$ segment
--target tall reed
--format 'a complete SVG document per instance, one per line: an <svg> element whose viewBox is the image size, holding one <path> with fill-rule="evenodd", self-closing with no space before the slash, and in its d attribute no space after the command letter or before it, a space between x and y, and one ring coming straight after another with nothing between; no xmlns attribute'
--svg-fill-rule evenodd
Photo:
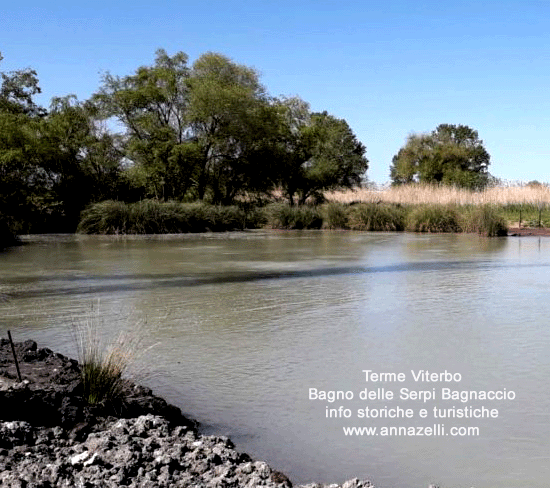
<svg viewBox="0 0 550 488"><path fill-rule="evenodd" d="M381 190L369 189L334 191L325 193L325 197L330 201L343 203L362 202L367 203L371 202L398 203L403 205L416 204L431 204L480 205L491 204L495 205L522 204L531 204L535 205L542 204L550 205L550 187L543 185L523 185L492 187L479 192L445 185L410 184L404 185L387 187Z"/></svg>

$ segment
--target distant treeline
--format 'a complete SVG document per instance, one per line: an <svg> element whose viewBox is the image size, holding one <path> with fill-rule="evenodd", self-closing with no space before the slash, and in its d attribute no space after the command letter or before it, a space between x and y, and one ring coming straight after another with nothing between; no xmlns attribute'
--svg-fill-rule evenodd
<svg viewBox="0 0 550 488"><path fill-rule="evenodd" d="M324 192L332 189L356 187L365 179L368 166L365 146L358 140L346 121L325 112L313 112L306 102L297 97L271 97L260 82L258 72L217 53L207 52L189 65L187 55L181 51L171 56L160 48L152 65L138 67L134 73L124 76L104 75L97 90L88 100L80 101L73 95L54 97L48 109L38 105L34 99L40 91L37 73L30 68L0 73L0 231L8 234L58 232L73 232L77 227L82 211L90 205L108 200L130 203L151 200L231 206L255 203L263 206L276 188L290 206L322 201ZM441 124L430 134L412 134L390 163L390 175L394 185L418 182L447 184L472 189L483 188L489 181L489 156L475 130L463 125Z"/></svg>

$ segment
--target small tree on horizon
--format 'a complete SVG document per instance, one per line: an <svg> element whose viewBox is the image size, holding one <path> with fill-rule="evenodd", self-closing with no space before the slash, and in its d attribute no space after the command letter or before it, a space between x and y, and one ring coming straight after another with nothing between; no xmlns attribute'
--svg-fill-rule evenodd
<svg viewBox="0 0 550 488"><path fill-rule="evenodd" d="M430 183L440 183L473 189L485 188L489 181L488 167L490 163L490 156L483 145L483 141L479 139L477 131L463 125L442 124L429 134L411 134L408 138L406 143L393 158L390 168L390 176L393 184L402 184L415 182Z"/></svg>

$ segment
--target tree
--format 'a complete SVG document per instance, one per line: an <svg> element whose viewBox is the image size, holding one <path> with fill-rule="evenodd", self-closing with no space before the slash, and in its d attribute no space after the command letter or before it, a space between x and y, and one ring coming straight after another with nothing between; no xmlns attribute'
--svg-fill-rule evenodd
<svg viewBox="0 0 550 488"><path fill-rule="evenodd" d="M413 182L434 183L441 183L474 189L486 187L489 179L488 168L490 161L490 157L476 131L467 126L461 125L441 124L430 134L413 134L408 137L407 142L393 158L390 168L390 176L394 184L401 184Z"/></svg>
<svg viewBox="0 0 550 488"><path fill-rule="evenodd" d="M240 193L265 190L272 181L269 170L272 166L270 159L274 154L274 147L278 123L278 115L276 109L270 105L263 86L259 83L259 75L254 69L235 63L221 54L208 52L197 59L193 65L190 81L189 121L192 135L199 145L203 155L202 162L197 182L197 195L200 200L204 198L207 188L211 189L213 202L228 204Z"/></svg>
<svg viewBox="0 0 550 488"><path fill-rule="evenodd" d="M22 114L30 116L38 116L45 115L45 110L41 107L35 104L33 97L41 92L36 71L29 68L10 72L4 72L0 73L2 81L0 89L0 113ZM0 62L2 58L0 53Z"/></svg>
<svg viewBox="0 0 550 488"><path fill-rule="evenodd" d="M345 120L336 118L326 112L318 113L309 113L305 106L292 99L282 105L287 109L286 152L281 168L280 177L281 183L291 204L294 205L294 195L299 194L298 203L303 204L309 196L320 196L321 192L329 189L345 187L350 188L360 183L368 167L368 161L365 156L366 148L356 137Z"/></svg>
<svg viewBox="0 0 550 488"><path fill-rule="evenodd" d="M26 69L1 74L0 97L0 213L16 232L66 231L75 227L82 208L91 201L112 197L116 191L120 166L120 156L110 135L100 127L92 107L78 102L73 95L53 99L49 112L35 103L34 96L41 92L35 70Z"/></svg>
<svg viewBox="0 0 550 488"><path fill-rule="evenodd" d="M105 118L114 117L125 127L124 148L126 157L136 165L143 166L148 196L163 198L182 198L188 190L197 161L197 150L193 148L189 133L188 112L189 96L187 55L181 51L170 57L164 50L158 49L153 66L143 66L137 69L135 74L121 78L108 73L104 76L101 88L93 97L93 102Z"/></svg>
<svg viewBox="0 0 550 488"><path fill-rule="evenodd" d="M91 104L79 102L74 94L63 97L53 97L48 115L41 120L38 130L41 165L50 177L51 193L64 217L72 227L78 222L80 212L88 203L116 197L121 167L121 153L117 147L117 141L103 126L98 119L96 109Z"/></svg>
<svg viewBox="0 0 550 488"><path fill-rule="evenodd" d="M36 72L30 69L0 73L1 80L0 89L0 218L7 222L13 232L22 232L29 230L24 226L31 219L30 215L36 211L36 199L44 192L46 175L42 168L38 148L38 126L46 111L34 102L33 97L40 92Z"/></svg>
<svg viewBox="0 0 550 488"><path fill-rule="evenodd" d="M115 117L125 126L124 143L125 156L134 163L127 173L134 182L142 182L149 196L180 199L189 198L208 199L214 203L230 204L240 195L266 192L278 184L283 186L292 203L297 193L301 202L325 189L357 184L368 167L364 146L358 141L346 122L324 113L311 114L306 104L298 99L274 100L268 97L255 69L236 63L222 54L209 52L201 56L188 68L186 55L180 52L170 58L164 50L158 50L154 66L139 68L134 75L121 78L106 74L100 91L93 96L93 101L105 118Z"/></svg>
<svg viewBox="0 0 550 488"><path fill-rule="evenodd" d="M167 199L208 198L215 203L231 203L238 194L264 187L269 180L266 173L266 159L273 153L269 149L273 142L273 129L277 124L277 113L270 105L255 70L235 63L221 54L207 53L199 57L189 69L186 55L180 52L171 57L163 50L158 50L154 66L139 68L134 75L121 78L106 74L101 89L93 97L94 102L105 118L116 117L126 129L124 147L126 156L134 164L127 174L135 181L143 182L148 196Z"/></svg>

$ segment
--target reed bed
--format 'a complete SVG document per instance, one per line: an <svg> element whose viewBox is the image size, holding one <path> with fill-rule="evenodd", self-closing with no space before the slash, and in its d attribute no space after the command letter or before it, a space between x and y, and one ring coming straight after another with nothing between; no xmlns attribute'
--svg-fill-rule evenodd
<svg viewBox="0 0 550 488"><path fill-rule="evenodd" d="M550 188L546 185L525 185L494 187L488 188L482 191L476 191L441 185L410 184L410 185L393 186L381 190L369 189L346 190L326 192L325 197L329 202L348 203L388 203L406 205L428 204L455 205L519 205L523 204L539 206L539 205L550 206Z"/></svg>
<svg viewBox="0 0 550 488"><path fill-rule="evenodd" d="M268 204L243 202L239 205L223 207L200 203L163 202L151 200L128 204L116 201L101 202L90 207L83 212L78 232L92 234L155 234L239 230L264 227L284 229L344 229L373 231L466 232L489 236L505 235L508 228L527 227L550 227L550 187L540 184L512 185L489 188L482 191L474 191L446 186L412 184L381 189L364 189L326 192L326 204L293 206L281 202Z"/></svg>

